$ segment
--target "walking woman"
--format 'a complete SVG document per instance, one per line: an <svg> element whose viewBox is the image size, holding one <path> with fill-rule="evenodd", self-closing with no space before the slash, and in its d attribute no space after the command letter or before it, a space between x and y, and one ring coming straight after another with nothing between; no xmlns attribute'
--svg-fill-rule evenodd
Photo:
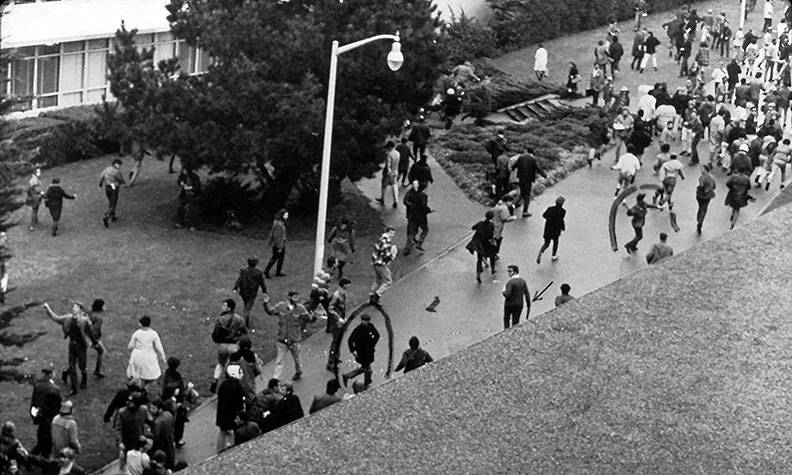
<svg viewBox="0 0 792 475"><path fill-rule="evenodd" d="M333 257L336 259L339 279L343 276L343 270L346 263L350 260L351 256L355 251L355 232L351 222L348 218L344 217L339 224L333 227L329 234L328 242L330 243Z"/></svg>
<svg viewBox="0 0 792 475"><path fill-rule="evenodd" d="M725 185L729 190L725 199L725 205L732 208L732 212L730 218L730 229L733 229L739 216L740 209L746 206L749 200L755 200L748 193L751 186L750 180L743 169L738 169L735 173L730 176Z"/></svg>
<svg viewBox="0 0 792 475"><path fill-rule="evenodd" d="M127 369L127 378L138 378L143 381L144 386L158 379L161 375L161 370L157 360L158 357L163 364L168 364L158 333L151 328L151 318L148 316L144 316L139 320L140 328L134 332L130 340L128 347L131 351L129 362Z"/></svg>
<svg viewBox="0 0 792 475"><path fill-rule="evenodd" d="M481 274L483 271L483 265L488 258L492 274L496 274L494 257L495 252L494 225L492 221L494 214L490 209L485 213L485 219L475 224L472 228L475 232L470 242L466 245L466 249L472 254L476 254L477 259L476 266L476 281L481 284Z"/></svg>
<svg viewBox="0 0 792 475"><path fill-rule="evenodd" d="M272 256L267 265L264 272L267 279L270 279L270 269L276 264L276 276L283 276L282 269L285 256L286 232L285 223L290 215L285 208L278 211L275 217L269 238L269 243L272 249Z"/></svg>

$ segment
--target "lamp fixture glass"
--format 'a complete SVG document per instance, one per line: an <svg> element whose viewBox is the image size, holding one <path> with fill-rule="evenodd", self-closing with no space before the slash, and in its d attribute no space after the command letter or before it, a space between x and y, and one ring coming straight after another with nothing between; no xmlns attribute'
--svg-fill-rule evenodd
<svg viewBox="0 0 792 475"><path fill-rule="evenodd" d="M400 69L404 61L403 55L401 51L401 43L395 40L392 45L392 49L387 56L387 63L389 67L392 71L396 71Z"/></svg>

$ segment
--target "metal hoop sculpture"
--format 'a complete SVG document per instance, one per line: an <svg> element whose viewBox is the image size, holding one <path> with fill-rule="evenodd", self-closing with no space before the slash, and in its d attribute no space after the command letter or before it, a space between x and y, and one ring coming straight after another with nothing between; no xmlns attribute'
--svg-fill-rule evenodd
<svg viewBox="0 0 792 475"><path fill-rule="evenodd" d="M619 249L617 241L615 225L616 217L618 209L622 202L629 196L639 190L652 190L657 191L661 189L661 186L657 184L643 184L638 186L634 185L631 185L621 192L614 200L610 209L608 224L611 248L615 253ZM677 223L677 217L675 212L671 211L669 213L670 227L676 232L680 231Z"/></svg>
<svg viewBox="0 0 792 475"><path fill-rule="evenodd" d="M391 319L389 315L382 306L369 303L364 303L355 308L342 326L339 333L332 341L330 350L331 354L335 354L337 360L340 353L340 347L346 333L353 321L369 307L375 308L384 317L388 339L388 360L386 373L385 375L386 379L390 378L392 372L393 364L394 336ZM333 372L336 379L339 380L339 367L338 362L335 363Z"/></svg>

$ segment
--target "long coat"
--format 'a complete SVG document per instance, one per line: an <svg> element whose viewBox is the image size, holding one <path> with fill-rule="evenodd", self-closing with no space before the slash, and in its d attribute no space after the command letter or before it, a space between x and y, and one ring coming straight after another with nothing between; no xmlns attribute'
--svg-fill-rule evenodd
<svg viewBox="0 0 792 475"><path fill-rule="evenodd" d="M233 378L226 378L220 385L218 389L217 400L216 425L221 430L227 431L236 429L236 417L244 410L244 390L240 381Z"/></svg>
<svg viewBox="0 0 792 475"><path fill-rule="evenodd" d="M465 247L471 254L478 253L482 255L489 256L494 249L493 243L494 233L494 224L488 220L482 220L474 225L472 228L475 232L469 243Z"/></svg>
<svg viewBox="0 0 792 475"><path fill-rule="evenodd" d="M348 341L349 350L356 354L356 361L363 366L368 366L374 361L375 347L380 337L380 335L372 323L362 323L353 330Z"/></svg>

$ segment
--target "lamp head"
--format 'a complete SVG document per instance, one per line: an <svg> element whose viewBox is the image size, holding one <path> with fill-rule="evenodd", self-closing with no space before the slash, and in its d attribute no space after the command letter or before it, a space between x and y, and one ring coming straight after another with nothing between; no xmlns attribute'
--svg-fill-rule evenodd
<svg viewBox="0 0 792 475"><path fill-rule="evenodd" d="M392 48L387 57L387 63L389 67L392 71L397 71L402 65L404 61L403 55L401 51L401 43L398 41L394 41L392 44Z"/></svg>

